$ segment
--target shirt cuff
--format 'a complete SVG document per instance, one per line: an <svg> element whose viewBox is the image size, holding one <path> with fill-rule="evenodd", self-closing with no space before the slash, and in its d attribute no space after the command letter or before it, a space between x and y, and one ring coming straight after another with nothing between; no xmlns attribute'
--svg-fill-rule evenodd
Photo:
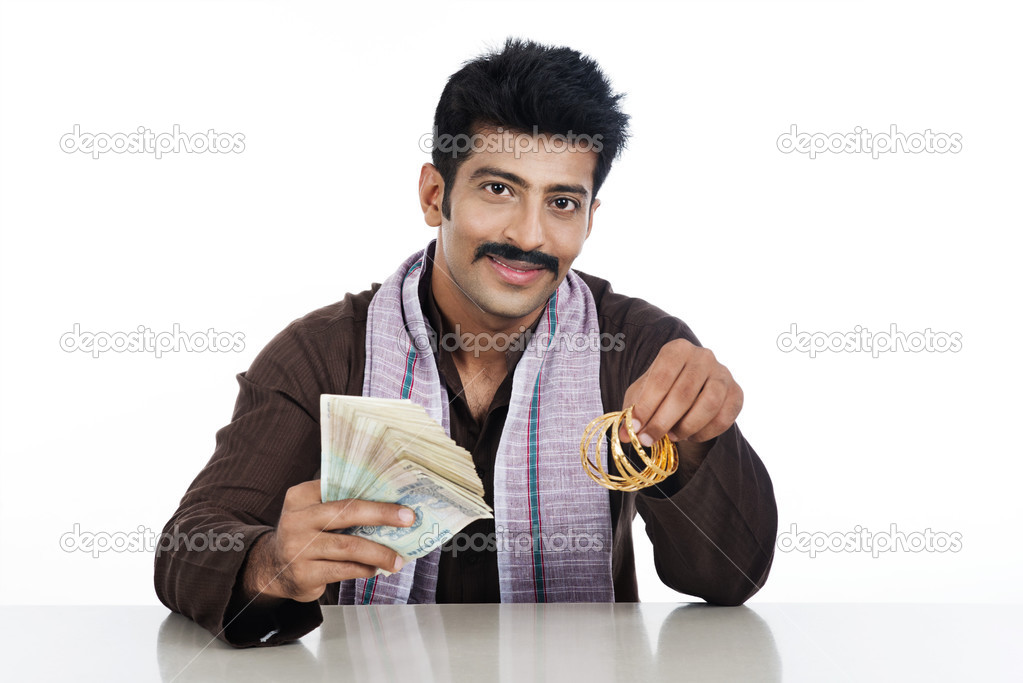
<svg viewBox="0 0 1023 683"><path fill-rule="evenodd" d="M690 482L698 478L701 472L707 468L706 462L722 450L719 437L715 437L710 441L711 445L700 464L695 470L689 473L684 473L681 464L675 472L663 481L656 484L639 489L639 494L647 498L658 499L672 498L685 488Z"/></svg>

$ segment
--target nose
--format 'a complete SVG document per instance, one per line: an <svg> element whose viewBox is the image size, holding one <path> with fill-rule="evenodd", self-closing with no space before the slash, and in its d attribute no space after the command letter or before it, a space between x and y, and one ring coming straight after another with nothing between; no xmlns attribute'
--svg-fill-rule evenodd
<svg viewBox="0 0 1023 683"><path fill-rule="evenodd" d="M532 206L533 202L526 202L523 210L516 213L513 221L506 226L503 232L503 237L526 253L544 247L545 241L544 227L542 220L542 209L538 206Z"/></svg>

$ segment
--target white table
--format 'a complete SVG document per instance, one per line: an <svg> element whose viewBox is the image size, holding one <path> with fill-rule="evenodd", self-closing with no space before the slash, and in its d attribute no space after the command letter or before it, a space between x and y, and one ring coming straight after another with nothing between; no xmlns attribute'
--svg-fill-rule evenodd
<svg viewBox="0 0 1023 683"><path fill-rule="evenodd" d="M216 640L189 620L159 607L104 606L96 607L0 607L0 679L7 681L264 681L281 680L510 681L546 680L573 683L610 680L647 681L1023 681L1020 659L1023 629L1016 605L821 604L754 604L744 607L713 607L701 604L615 604L350 606L324 608L324 624L298 642L271 648L235 649Z"/></svg>

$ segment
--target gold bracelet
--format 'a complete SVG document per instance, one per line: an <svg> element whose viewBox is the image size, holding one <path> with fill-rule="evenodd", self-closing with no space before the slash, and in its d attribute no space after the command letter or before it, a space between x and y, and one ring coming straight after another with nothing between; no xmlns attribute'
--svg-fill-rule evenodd
<svg viewBox="0 0 1023 683"><path fill-rule="evenodd" d="M592 421L585 430L580 446L582 465L591 479L608 489L624 491L635 491L663 481L678 469L678 454L675 444L665 435L651 447L651 455L648 456L632 427L632 411L633 405L622 411L608 413ZM619 426L623 419L632 444L646 467L642 472L637 471L624 453L619 438ZM625 474L621 476L605 472L601 463L601 444L607 428L611 426L611 453L618 471ZM595 436L597 438L596 463L591 462L588 456L588 449Z"/></svg>

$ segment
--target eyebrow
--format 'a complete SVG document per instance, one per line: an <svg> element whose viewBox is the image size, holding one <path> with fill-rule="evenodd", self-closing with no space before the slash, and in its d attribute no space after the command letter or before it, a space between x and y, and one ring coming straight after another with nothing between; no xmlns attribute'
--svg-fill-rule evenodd
<svg viewBox="0 0 1023 683"><path fill-rule="evenodd" d="M516 174L490 166L485 166L476 170L470 175L469 180L472 181L487 176L495 176L501 178L517 185L528 191L532 188L531 184L521 177ZM584 186L576 184L554 184L549 185L544 188L546 192L560 192L580 195L584 198L588 198L589 194L587 190Z"/></svg>

